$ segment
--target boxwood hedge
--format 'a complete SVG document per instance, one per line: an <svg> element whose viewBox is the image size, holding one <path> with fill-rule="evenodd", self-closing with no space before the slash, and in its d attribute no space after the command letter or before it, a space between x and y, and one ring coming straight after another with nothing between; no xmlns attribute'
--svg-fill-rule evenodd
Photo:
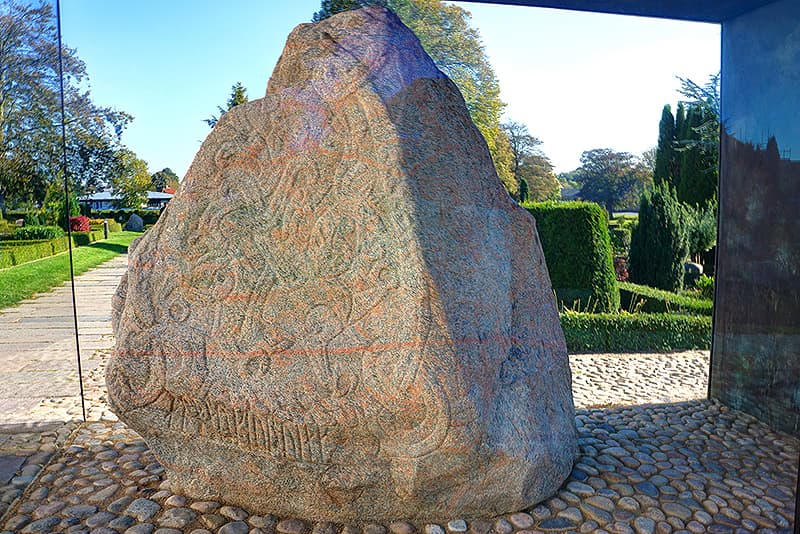
<svg viewBox="0 0 800 534"><path fill-rule="evenodd" d="M56 239L46 240L6 241L0 243L0 268L6 268L53 255L64 251L69 248L69 244L68 237L64 236Z"/></svg>
<svg viewBox="0 0 800 534"><path fill-rule="evenodd" d="M627 313L603 314L577 313L568 311L559 314L569 353L617 352L640 352L686 350L691 349L709 349L711 338L711 317L669 314Z"/></svg>
<svg viewBox="0 0 800 534"><path fill-rule="evenodd" d="M587 202L544 202L522 204L535 217L538 232L553 287L560 306L587 311L612 312L619 308L620 298L613 266L612 252L605 212L598 204Z"/></svg>
<svg viewBox="0 0 800 534"><path fill-rule="evenodd" d="M631 312L664 313L674 312L712 316L713 302L709 300L694 298L642 285L625 282L619 282L622 309Z"/></svg>

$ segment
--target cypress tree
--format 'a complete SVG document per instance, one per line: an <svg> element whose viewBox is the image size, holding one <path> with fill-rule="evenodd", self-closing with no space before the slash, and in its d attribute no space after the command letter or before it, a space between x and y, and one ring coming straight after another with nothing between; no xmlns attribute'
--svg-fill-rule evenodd
<svg viewBox="0 0 800 534"><path fill-rule="evenodd" d="M680 158L680 179L677 185L677 196L680 201L691 206L704 206L713 199L716 194L718 173L717 166L716 154L710 152L702 141L701 136L697 129L709 119L701 107L694 106L689 109L685 122L686 132L680 143L684 148L679 152Z"/></svg>
<svg viewBox="0 0 800 534"><path fill-rule="evenodd" d="M524 178L520 178L519 183L519 198L520 202L527 202L529 199L529 189L527 181Z"/></svg>
<svg viewBox="0 0 800 534"><path fill-rule="evenodd" d="M676 113L675 134L677 140L685 139L686 134L686 112L685 107L683 103L679 103Z"/></svg>
<svg viewBox="0 0 800 534"><path fill-rule="evenodd" d="M653 176L655 184L659 184L663 182L672 183L673 175L672 171L675 154L674 148L675 136L675 119L672 114L670 105L668 104L663 107L662 116L659 125L659 136L656 151L654 174Z"/></svg>
<svg viewBox="0 0 800 534"><path fill-rule="evenodd" d="M662 183L643 195L641 199L638 223L632 232L629 261L630 280L635 283L677 292L683 287L684 263L688 255L688 238L683 219L683 210L677 199L674 191L666 184Z"/></svg>

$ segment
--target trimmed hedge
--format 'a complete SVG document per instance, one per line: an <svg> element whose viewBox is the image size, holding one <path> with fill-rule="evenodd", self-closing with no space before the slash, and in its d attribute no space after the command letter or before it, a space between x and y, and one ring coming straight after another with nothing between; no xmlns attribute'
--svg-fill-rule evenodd
<svg viewBox="0 0 800 534"><path fill-rule="evenodd" d="M72 232L73 239L77 246L85 246L97 241L104 239L104 232L101 230L94 230L96 231L80 232Z"/></svg>
<svg viewBox="0 0 800 534"><path fill-rule="evenodd" d="M122 224L110 218L105 220L109 221L108 222L109 233L114 232L122 232ZM92 231L103 231L103 219L94 219L89 222L91 232Z"/></svg>
<svg viewBox="0 0 800 534"><path fill-rule="evenodd" d="M0 246L0 268L6 268L54 255L67 250L69 247L69 238L65 236L57 239L47 240L15 241L3 242Z"/></svg>
<svg viewBox="0 0 800 534"><path fill-rule="evenodd" d="M539 203L526 203L521 205L535 217L537 229L553 287L560 306L600 312L613 312L619 308L620 297L613 265L612 253L605 211L598 204L587 202L543 202Z"/></svg>
<svg viewBox="0 0 800 534"><path fill-rule="evenodd" d="M56 239L64 236L65 234L64 230L57 226L25 226L15 228L12 234L7 234L2 237L3 240L47 240Z"/></svg>
<svg viewBox="0 0 800 534"><path fill-rule="evenodd" d="M681 295L643 285L634 284L629 282L619 282L621 301L621 308L629 312L664 313L677 312L695 315L711 316L713 309L713 301L695 298L685 295Z"/></svg>
<svg viewBox="0 0 800 534"><path fill-rule="evenodd" d="M569 353L617 352L635 352L668 351L695 349L709 349L711 341L711 317L668 314L630 314L626 313L612 314L597 314L566 312L559 314Z"/></svg>

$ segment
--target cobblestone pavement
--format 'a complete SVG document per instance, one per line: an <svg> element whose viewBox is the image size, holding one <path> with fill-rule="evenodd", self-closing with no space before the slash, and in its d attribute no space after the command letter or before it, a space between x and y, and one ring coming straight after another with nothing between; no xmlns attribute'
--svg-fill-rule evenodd
<svg viewBox="0 0 800 534"><path fill-rule="evenodd" d="M85 307L80 324L93 324L85 346L92 351L84 366L89 423L78 424L79 398L48 389L35 402L8 403L0 396L0 420L13 409L26 409L22 415L13 414L15 424L0 427L0 531L29 533L156 534L194 533L243 534L409 534L415 531L426 534L534 534L539 532L682 533L719 532L791 532L800 441L772 430L749 416L704 399L707 387L708 351L694 351L670 354L578 355L570 357L581 449L576 467L557 495L526 511L505 516L467 521L457 518L442 525L338 525L259 515L216 502L199 502L171 493L162 467L139 436L116 419L106 406L102 372L113 340L110 331L110 297L125 266L125 257L84 276L78 287L92 287L92 308ZM22 358L8 359L20 366L15 377L22 384L48 380L58 369L44 369L44 350L26 346L32 366L26 366ZM6 334L7 314L0 314L0 351L14 339ZM20 313L12 314L18 324L53 324L55 319L36 322ZM56 317L54 301L37 309ZM54 335L49 344L52 350L63 350ZM74 354L56 356L73 362Z"/></svg>
<svg viewBox="0 0 800 534"><path fill-rule="evenodd" d="M614 406L651 403L667 403L706 398L708 385L709 351L688 351L679 353L657 354L583 354L570 356L575 407Z"/></svg>
<svg viewBox="0 0 800 534"><path fill-rule="evenodd" d="M338 525L257 514L219 502L197 501L172 493L163 469L140 437L120 422L89 423L78 430L63 451L56 456L0 525L8 532L34 533L51 532L107 534L118 532L133 534L217 533L268 534L409 534L416 531L428 534L460 533L485 534L532 534L543 532L678 533L790 532L799 441L773 431L753 418L710 401L691 401L679 403L578 410L576 419L580 435L580 455L572 474L555 496L530 509L500 517L468 520L457 518L442 524L414 525L400 521L389 525Z"/></svg>

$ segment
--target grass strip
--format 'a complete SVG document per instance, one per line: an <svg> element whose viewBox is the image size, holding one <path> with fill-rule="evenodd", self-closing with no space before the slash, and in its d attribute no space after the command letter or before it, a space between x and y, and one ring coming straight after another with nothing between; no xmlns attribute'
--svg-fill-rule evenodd
<svg viewBox="0 0 800 534"><path fill-rule="evenodd" d="M46 292L68 280L70 275L68 252L0 270L0 309L14 306L38 293ZM73 248L73 264L75 277L127 251L129 243L141 234L134 232L113 233L107 240L96 242L91 245Z"/></svg>

